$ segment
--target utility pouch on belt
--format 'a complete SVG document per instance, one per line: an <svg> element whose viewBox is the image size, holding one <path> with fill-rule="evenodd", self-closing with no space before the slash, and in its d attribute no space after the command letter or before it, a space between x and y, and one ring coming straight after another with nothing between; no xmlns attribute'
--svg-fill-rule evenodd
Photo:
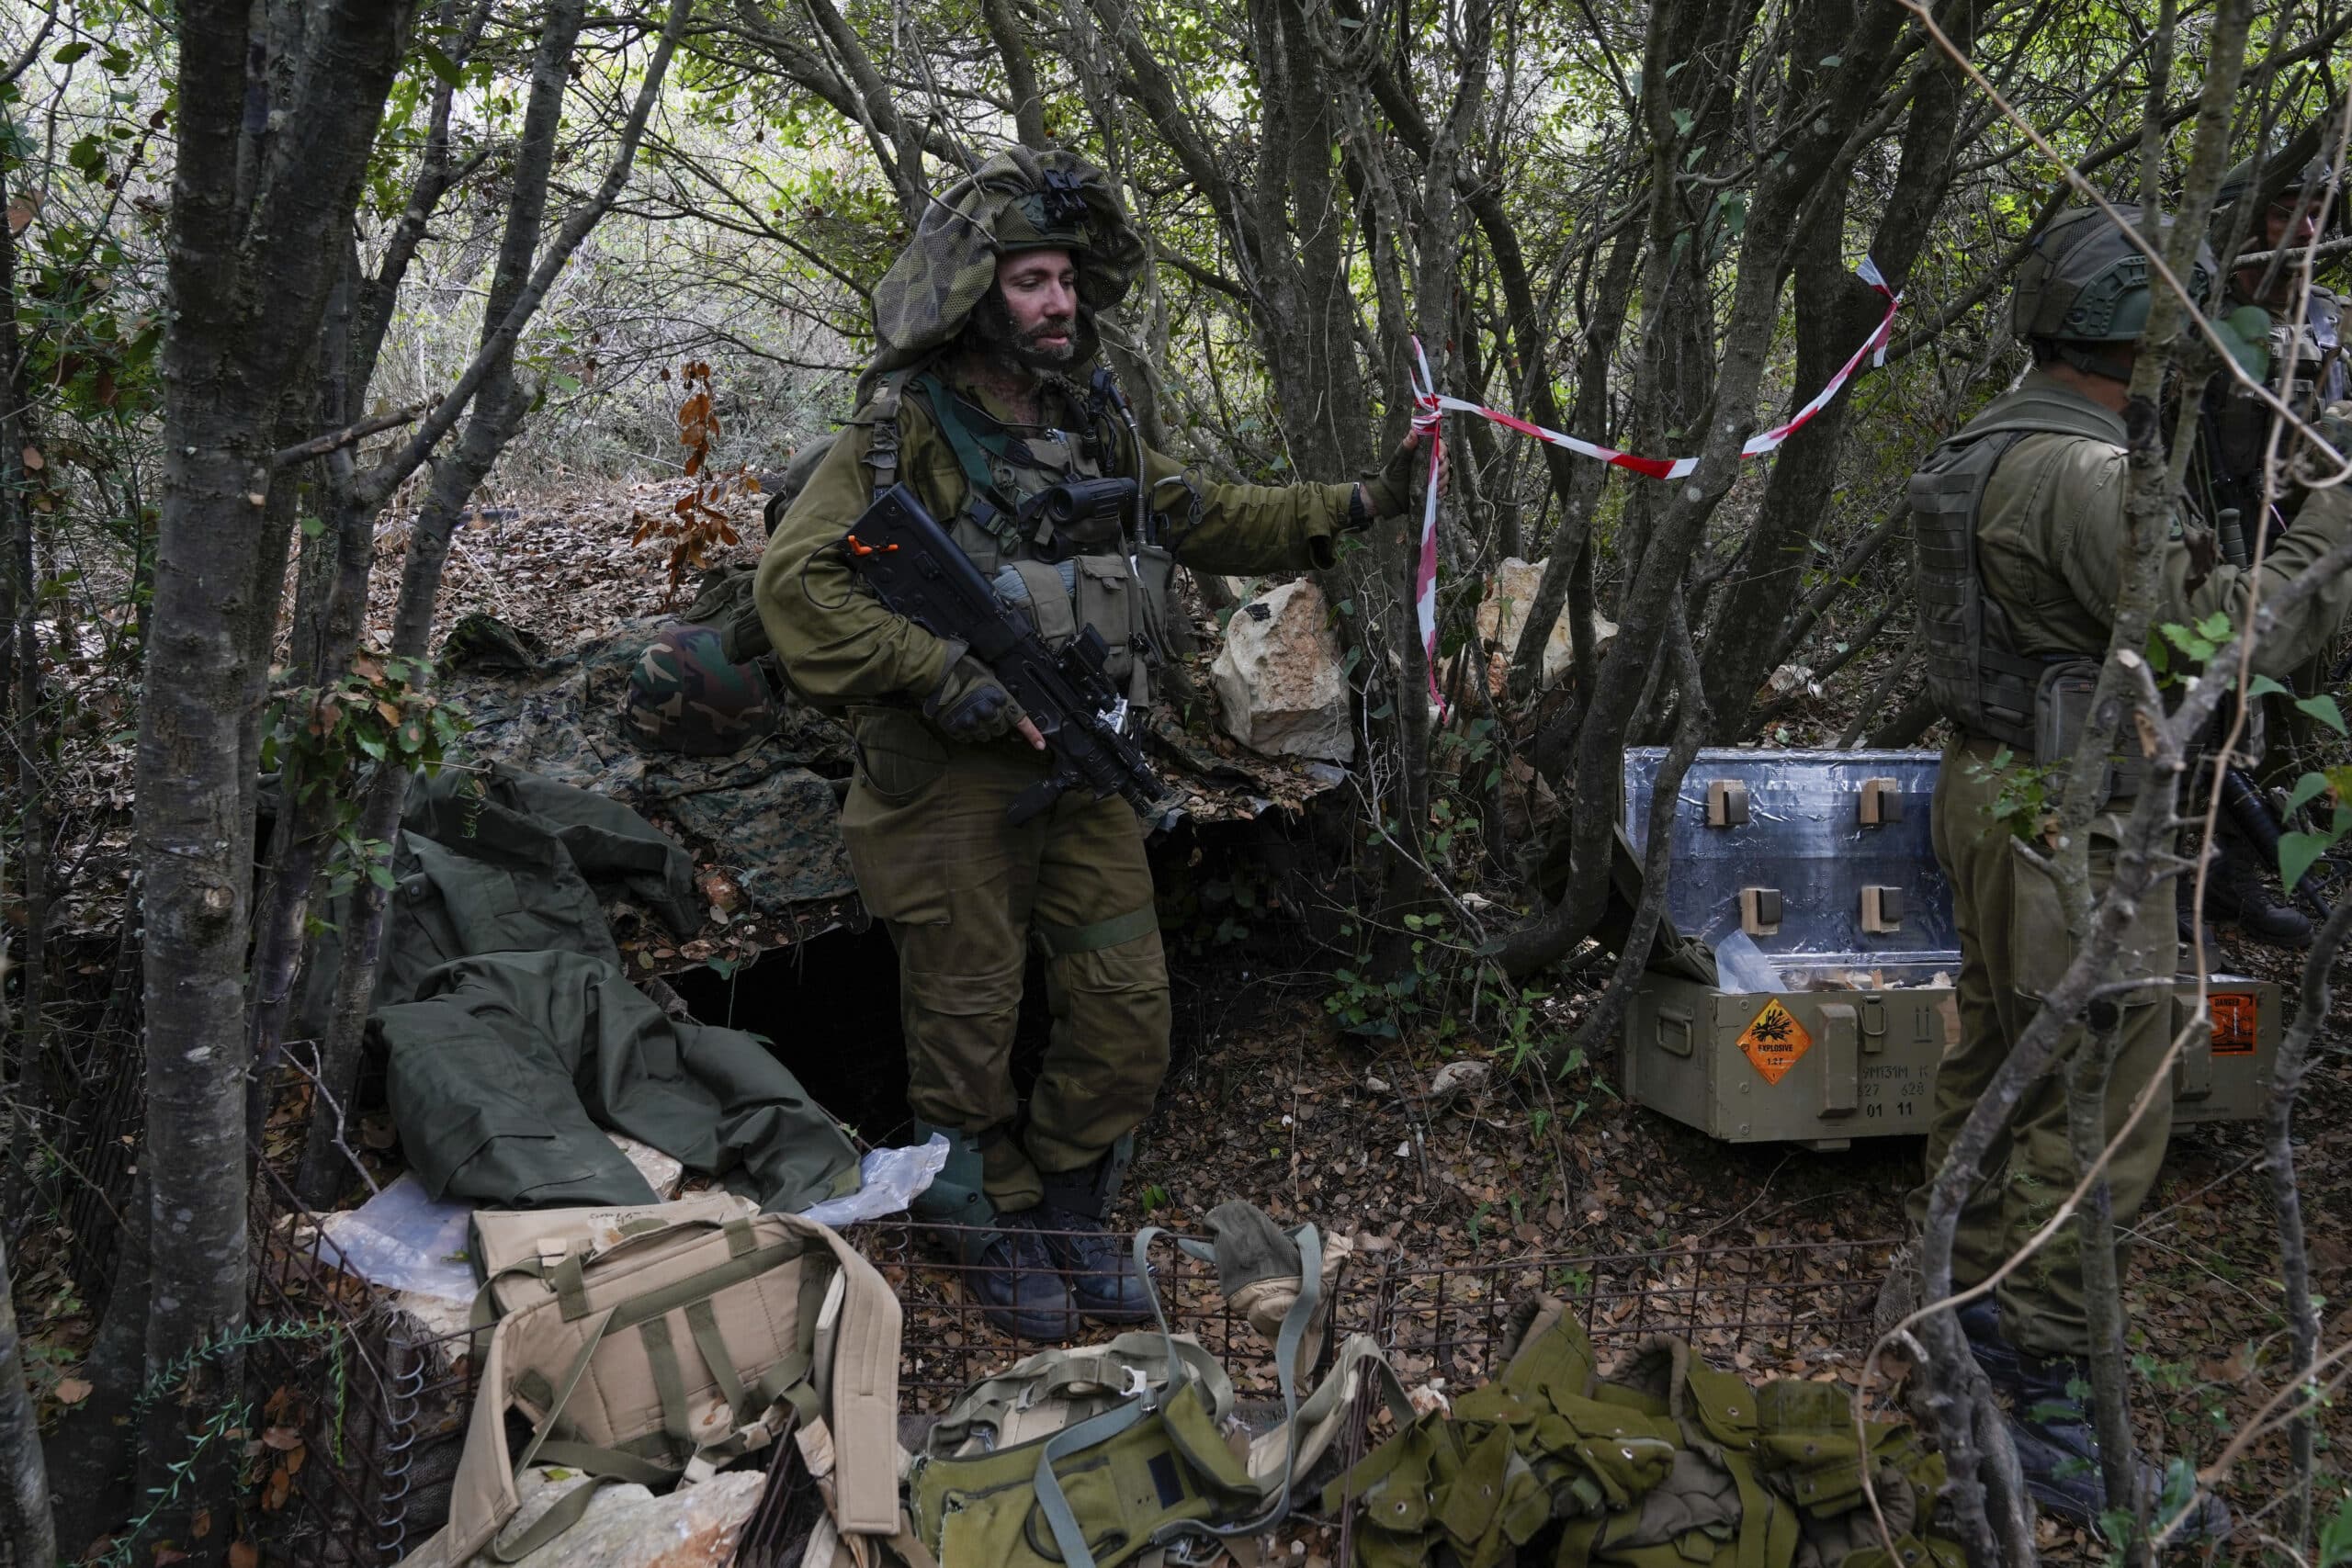
<svg viewBox="0 0 2352 1568"><path fill-rule="evenodd" d="M485 1277L473 1314L485 1340L474 1411L452 1492L448 1526L411 1561L456 1565L488 1547L498 1562L514 1562L547 1545L577 1520L605 1483L690 1485L796 1431L831 1451L825 1498L842 1531L888 1537L898 1530L896 1421L901 1306L876 1271L830 1228L795 1216L745 1214L739 1200L720 1195L636 1209L582 1209L476 1214L475 1258ZM497 1539L519 1508L518 1477L532 1465L559 1465L591 1477L509 1539ZM529 1421L532 1434L519 1455L509 1452L509 1413Z"/></svg>
<svg viewBox="0 0 2352 1568"><path fill-rule="evenodd" d="M2034 709L2034 762L2041 769L2063 768L2071 761L2077 740L2092 713L2100 661L2076 658L2050 664L2043 672L2036 688ZM2116 750L2110 752L2102 787L2102 802L2135 798L2144 773L2144 762L2119 734Z"/></svg>

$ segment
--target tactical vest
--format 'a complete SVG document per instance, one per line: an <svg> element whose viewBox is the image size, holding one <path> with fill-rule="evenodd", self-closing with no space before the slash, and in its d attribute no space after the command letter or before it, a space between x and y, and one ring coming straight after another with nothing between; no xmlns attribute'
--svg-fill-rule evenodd
<svg viewBox="0 0 2352 1568"><path fill-rule="evenodd" d="M1984 495L1996 467L2025 435L2046 432L2109 441L2112 434L2087 420L2068 423L2061 411L2052 411L1996 416L1973 424L1940 445L1909 481L1907 493L1912 523L1916 585L1928 694L1942 716L1959 728L2034 754L2049 737L2037 735L2037 708L2047 708L2046 689L2072 662L2098 659L2100 649L2042 658L2018 652L2007 614L1984 588L1976 542Z"/></svg>
<svg viewBox="0 0 2352 1568"><path fill-rule="evenodd" d="M1136 537L1133 494L1112 515L1058 518L1049 501L1107 476L1115 435L1100 395L1065 388L1069 400L1084 411L1089 429L1031 431L1001 424L952 392L934 372L901 371L885 378L867 405L873 425L866 458L876 495L897 479L900 400L910 388L922 397L967 482L963 502L948 524L949 534L1008 603L1023 610L1055 651L1089 625L1101 634L1110 651L1104 670L1138 710L1149 701L1152 682L1170 647L1167 634L1174 558L1163 543Z"/></svg>

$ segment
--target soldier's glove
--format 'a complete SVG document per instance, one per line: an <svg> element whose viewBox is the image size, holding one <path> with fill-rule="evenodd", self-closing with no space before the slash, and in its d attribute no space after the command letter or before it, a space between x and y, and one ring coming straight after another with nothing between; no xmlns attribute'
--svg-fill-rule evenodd
<svg viewBox="0 0 2352 1568"><path fill-rule="evenodd" d="M1396 447L1376 474L1359 486L1367 514L1359 522L1354 505L1351 504L1349 526L1366 527L1373 518L1402 514L1411 510L1426 479L1428 464L1427 447L1428 433L1416 431Z"/></svg>
<svg viewBox="0 0 2352 1568"><path fill-rule="evenodd" d="M2352 460L2352 400L2339 400L2326 405L2312 423L2320 436L2333 447L2340 460Z"/></svg>
<svg viewBox="0 0 2352 1568"><path fill-rule="evenodd" d="M922 712L953 739L970 745L997 740L1010 733L1027 716L987 665L951 645L953 653L939 685L922 705Z"/></svg>

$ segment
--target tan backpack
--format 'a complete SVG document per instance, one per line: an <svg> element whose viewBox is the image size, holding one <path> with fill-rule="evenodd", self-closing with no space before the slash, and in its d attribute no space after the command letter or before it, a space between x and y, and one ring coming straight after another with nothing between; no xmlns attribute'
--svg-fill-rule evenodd
<svg viewBox="0 0 2352 1568"><path fill-rule="evenodd" d="M717 1195L643 1208L478 1213L473 1224L477 1260L486 1280L475 1302L476 1327L488 1329L477 1399L452 1495L449 1524L411 1562L460 1564L488 1546L497 1562L514 1562L544 1546L576 1521L605 1482L689 1485L800 1428L802 1448L825 1447L832 1459L828 1500L843 1533L890 1536L899 1529L896 1425L901 1306L876 1271L829 1227L794 1216L749 1214L741 1200ZM517 1476L533 1464L563 1466L592 1477L508 1540L496 1539L519 1508ZM505 1419L511 1408L533 1422L532 1437L519 1455L510 1455Z"/></svg>

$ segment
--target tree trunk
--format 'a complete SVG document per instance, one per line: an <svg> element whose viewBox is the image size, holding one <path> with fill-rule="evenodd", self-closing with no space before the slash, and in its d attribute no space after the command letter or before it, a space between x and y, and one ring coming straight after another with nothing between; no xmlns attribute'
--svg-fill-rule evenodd
<svg viewBox="0 0 2352 1568"><path fill-rule="evenodd" d="M0 1238L0 1562L28 1568L50 1568L57 1554L48 1476L39 1428L27 1384L6 1261L5 1238Z"/></svg>
<svg viewBox="0 0 2352 1568"><path fill-rule="evenodd" d="M280 138L247 127L248 7L194 0L179 10L178 141L168 276L172 309L164 345L164 501L137 753L137 834L142 874L152 1281L146 1362L176 1377L160 1408L185 1411L190 1427L149 1433L148 1473L160 1485L167 1464L193 1461L175 1498L224 1496L235 1466L234 1444L187 1436L242 1394L242 1359L231 1347L245 1310L245 1000L257 709L283 570L283 536L273 561L265 521L284 388L297 384L313 346L340 244L401 49L401 17L395 8L344 0L312 15L291 80L300 90L301 135ZM157 1528L212 1558L225 1531L200 1542L164 1514Z"/></svg>

